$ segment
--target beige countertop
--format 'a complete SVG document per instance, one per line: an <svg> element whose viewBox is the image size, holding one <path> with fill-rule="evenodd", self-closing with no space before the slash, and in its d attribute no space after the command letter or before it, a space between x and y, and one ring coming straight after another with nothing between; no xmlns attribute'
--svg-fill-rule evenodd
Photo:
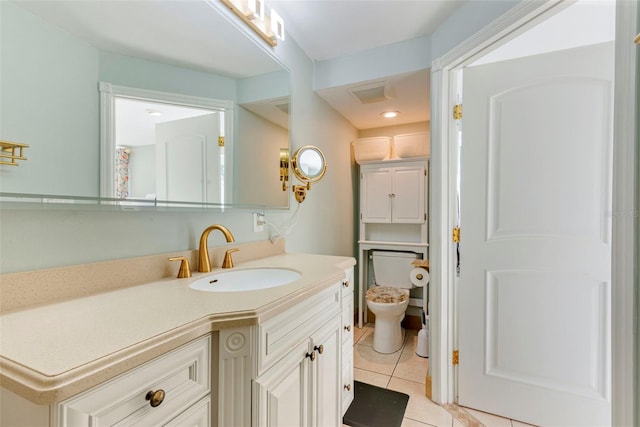
<svg viewBox="0 0 640 427"><path fill-rule="evenodd" d="M349 257L299 254L282 254L236 264L235 269L261 267L276 267L294 269L303 275L297 280L285 285L268 289L240 292L201 292L189 288L188 283L221 270L216 268L210 273L194 273L190 279L162 279L144 284L8 313L0 316L0 385L38 404L48 404L65 399L113 377L209 332L225 328L256 324L280 312L295 303L335 283L344 277L344 269L354 266L355 260Z"/></svg>

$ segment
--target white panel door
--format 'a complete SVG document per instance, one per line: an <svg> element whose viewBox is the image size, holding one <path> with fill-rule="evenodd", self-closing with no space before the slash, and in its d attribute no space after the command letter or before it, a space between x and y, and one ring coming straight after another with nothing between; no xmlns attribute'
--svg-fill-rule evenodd
<svg viewBox="0 0 640 427"><path fill-rule="evenodd" d="M218 146L217 139L221 133L218 112L199 116L156 124L156 156L157 186L158 198L162 200L217 203L221 201L222 186L220 176L223 171L220 166L222 153Z"/></svg>
<svg viewBox="0 0 640 427"><path fill-rule="evenodd" d="M609 425L611 408L610 363L611 188L613 43L609 43L464 69L464 93L463 144L461 154L461 272L458 284L459 338L458 404L538 425L567 426Z"/></svg>

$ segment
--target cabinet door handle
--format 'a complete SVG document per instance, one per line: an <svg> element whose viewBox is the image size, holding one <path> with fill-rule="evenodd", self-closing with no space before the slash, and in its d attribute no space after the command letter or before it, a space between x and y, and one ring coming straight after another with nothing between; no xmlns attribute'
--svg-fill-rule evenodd
<svg viewBox="0 0 640 427"><path fill-rule="evenodd" d="M324 350L324 349L323 345L319 345L321 346L316 346L315 345L314 350L317 350L319 354L323 354Z"/></svg>
<svg viewBox="0 0 640 427"><path fill-rule="evenodd" d="M350 391L351 389L351 384L346 384L344 387L345 390Z"/></svg>
<svg viewBox="0 0 640 427"><path fill-rule="evenodd" d="M160 405L164 400L165 396L165 391L161 389L160 389L156 391L150 391L146 394L145 399L150 401L151 408L152 407L156 407Z"/></svg>
<svg viewBox="0 0 640 427"><path fill-rule="evenodd" d="M350 285L350 281L348 280L346 280L342 282L342 284L344 288L348 288Z"/></svg>
<svg viewBox="0 0 640 427"><path fill-rule="evenodd" d="M349 332L351 331L351 327L350 325L346 325L345 327L344 325L344 331L345 329L348 333Z"/></svg>
<svg viewBox="0 0 640 427"><path fill-rule="evenodd" d="M312 362L315 361L316 355L315 350L314 352L308 353L307 352L306 357L310 359Z"/></svg>

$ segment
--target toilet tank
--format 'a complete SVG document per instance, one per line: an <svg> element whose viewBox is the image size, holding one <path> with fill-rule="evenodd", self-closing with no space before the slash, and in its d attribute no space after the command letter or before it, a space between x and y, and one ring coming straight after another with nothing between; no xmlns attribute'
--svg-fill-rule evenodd
<svg viewBox="0 0 640 427"><path fill-rule="evenodd" d="M418 254L410 252L376 251L372 251L373 271L376 285L381 286L388 286L407 289L411 289L413 286L410 280L410 273L413 267L411 263L418 258Z"/></svg>

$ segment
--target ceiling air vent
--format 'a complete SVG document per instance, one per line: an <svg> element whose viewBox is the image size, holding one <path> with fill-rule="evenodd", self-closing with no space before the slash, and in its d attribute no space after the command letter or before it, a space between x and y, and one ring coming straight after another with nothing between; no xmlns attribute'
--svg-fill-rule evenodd
<svg viewBox="0 0 640 427"><path fill-rule="evenodd" d="M381 81L357 86L349 88L349 92L362 104L366 104L382 102L393 98L390 87L387 81Z"/></svg>
<svg viewBox="0 0 640 427"><path fill-rule="evenodd" d="M272 105L279 110L286 114L289 114L290 104L288 98L283 98L272 102Z"/></svg>

